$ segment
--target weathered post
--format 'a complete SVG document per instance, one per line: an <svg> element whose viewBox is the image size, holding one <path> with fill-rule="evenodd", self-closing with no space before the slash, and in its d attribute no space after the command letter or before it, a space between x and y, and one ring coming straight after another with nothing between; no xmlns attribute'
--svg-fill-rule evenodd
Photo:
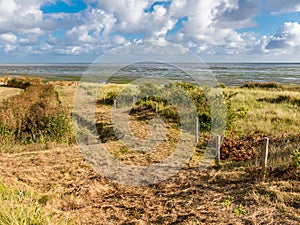
<svg viewBox="0 0 300 225"><path fill-rule="evenodd" d="M113 107L115 111L117 108L117 100L114 100L114 104Z"/></svg>
<svg viewBox="0 0 300 225"><path fill-rule="evenodd" d="M217 135L216 140L216 163L219 167L220 163L220 156L221 142L221 136L219 135Z"/></svg>
<svg viewBox="0 0 300 225"><path fill-rule="evenodd" d="M269 144L269 139L270 138L266 137L264 139L264 145L262 153L262 162L261 160L262 166L262 179L264 180L266 176L266 171L268 160Z"/></svg>

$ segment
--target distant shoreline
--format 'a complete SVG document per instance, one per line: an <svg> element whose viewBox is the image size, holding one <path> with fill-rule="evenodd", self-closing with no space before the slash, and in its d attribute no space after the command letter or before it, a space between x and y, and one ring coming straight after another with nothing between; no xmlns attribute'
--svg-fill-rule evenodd
<svg viewBox="0 0 300 225"><path fill-rule="evenodd" d="M183 80L187 78L192 74L205 82L205 78L212 75L216 77L219 83L228 86L236 86L250 82L276 82L282 84L300 84L300 63L214 63L207 63L208 67L204 64L188 63L174 64L174 65L152 62L145 62L147 63L134 64L122 67L116 67L117 64L103 64L107 70L113 73L116 68L122 68L122 71L118 70L118 74L114 74L122 84L140 77L158 77L173 80ZM70 64L60 63L62 64L0 64L0 77L6 76L19 77L39 77L48 81L53 81L57 80L62 81L79 81L83 75L87 76L93 76L92 73L89 75L89 64L84 63L78 64L74 63ZM183 70L185 76L183 78Z"/></svg>

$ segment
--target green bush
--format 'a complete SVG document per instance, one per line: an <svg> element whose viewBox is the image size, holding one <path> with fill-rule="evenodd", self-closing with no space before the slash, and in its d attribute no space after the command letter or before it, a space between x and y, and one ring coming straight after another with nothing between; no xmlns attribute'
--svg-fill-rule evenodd
<svg viewBox="0 0 300 225"><path fill-rule="evenodd" d="M12 78L7 81L7 86L10 87L18 88L26 90L25 89L31 86L35 86L43 84L42 83L41 79L35 78Z"/></svg>
<svg viewBox="0 0 300 225"><path fill-rule="evenodd" d="M225 122L227 119L227 125L231 126L235 118L231 103L231 96L226 96L221 93L211 91L211 89L207 89L205 90L193 84L180 82L176 84L172 83L161 86L156 85L152 83L150 84L144 84L140 86L139 91L140 93L138 97L141 99L137 102L137 106L146 108L154 111L158 102L159 107L159 114L165 118L165 119L178 125L181 123L177 110L175 106L179 106L186 109L186 112L184 112L185 122L190 121L190 126L194 125L195 118L192 116L192 112L187 103L191 99L197 110L199 121L199 129L204 132L212 130L212 123L216 127L224 128L226 126ZM224 118L227 113L223 111L227 108L229 112L228 117ZM169 103L168 98L171 102ZM214 118L214 121L211 119Z"/></svg>
<svg viewBox="0 0 300 225"><path fill-rule="evenodd" d="M158 104L158 113L167 121L176 125L181 126L183 123L185 127L182 129L194 130L195 122L195 115L190 105L190 101L195 106L199 119L199 129L204 132L211 131L218 132L217 128L223 131L226 127L231 127L236 118L236 114L231 104L231 97L235 95L225 95L220 89L208 88L202 88L193 84L180 82L178 83L159 84L151 83L145 83L137 86L126 88L120 92L115 91L111 91L107 93L101 98L97 100L97 104L112 104L115 99L117 100L117 105L121 107L127 106L131 108L134 97L136 97L136 101L131 111L131 114L142 113L147 114L146 111L156 112L156 104ZM180 121L182 119L185 121Z"/></svg>
<svg viewBox="0 0 300 225"><path fill-rule="evenodd" d="M11 144L18 143L24 144L31 143L44 143L53 141L62 143L70 143L74 141L70 114L67 109L62 106L57 93L52 85L39 85L26 88L24 92L19 95L11 97L3 102L3 106L0 110L0 133L1 139L10 140Z"/></svg>

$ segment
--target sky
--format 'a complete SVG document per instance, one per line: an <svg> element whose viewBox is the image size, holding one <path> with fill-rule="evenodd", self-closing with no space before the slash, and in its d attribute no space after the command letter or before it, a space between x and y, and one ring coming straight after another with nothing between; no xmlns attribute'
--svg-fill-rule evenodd
<svg viewBox="0 0 300 225"><path fill-rule="evenodd" d="M92 62L100 56L108 53L116 48L133 46L141 43L154 46L154 48L170 44L181 46L196 54L205 62L300 62L300 0L294 0L173 0L169 1L141 0L64 0L60 1L52 0L0 0L0 63L87 63Z"/></svg>

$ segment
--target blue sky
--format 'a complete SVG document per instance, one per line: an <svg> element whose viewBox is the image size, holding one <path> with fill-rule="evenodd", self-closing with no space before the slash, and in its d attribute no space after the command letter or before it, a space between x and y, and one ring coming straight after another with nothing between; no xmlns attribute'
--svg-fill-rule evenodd
<svg viewBox="0 0 300 225"><path fill-rule="evenodd" d="M0 0L0 63L69 63L92 62L98 57L120 46L130 46L139 43L151 43L152 47L173 43L184 47L195 53L205 61L210 62L300 62L300 0L283 1L273 0L174 0L170 1L136 0L29 0L25 1L9 0Z"/></svg>

